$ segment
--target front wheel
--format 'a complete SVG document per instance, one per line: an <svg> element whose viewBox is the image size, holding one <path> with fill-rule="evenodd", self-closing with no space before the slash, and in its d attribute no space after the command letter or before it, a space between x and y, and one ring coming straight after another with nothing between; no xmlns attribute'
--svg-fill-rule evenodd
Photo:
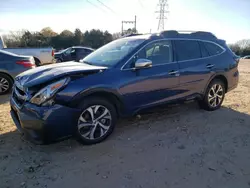
<svg viewBox="0 0 250 188"><path fill-rule="evenodd" d="M94 98L90 98L86 99L81 107L82 111L78 119L77 126L76 135L79 141L84 144L95 144L100 142L104 140L113 132L117 118L116 110L114 106L109 102L104 99L95 97Z"/></svg>
<svg viewBox="0 0 250 188"><path fill-rule="evenodd" d="M208 87L205 95L202 101L199 101L200 107L204 109L209 111L213 111L219 109L221 106L223 102L225 95L225 83L218 79L215 79L210 83Z"/></svg>

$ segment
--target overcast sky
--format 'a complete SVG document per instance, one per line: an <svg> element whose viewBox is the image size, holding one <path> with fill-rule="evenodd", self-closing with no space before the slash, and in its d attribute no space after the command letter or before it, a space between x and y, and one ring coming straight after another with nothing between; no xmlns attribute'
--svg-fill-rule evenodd
<svg viewBox="0 0 250 188"><path fill-rule="evenodd" d="M45 27L51 27L55 32L60 32L64 29L68 29L72 31L76 28L80 28L83 31L95 28L98 29L107 30L112 33L121 31L121 20L133 20L137 14L138 20L137 28L139 32L145 33L157 31L158 20L156 19L157 14L153 13L160 7L157 7L158 0L99 0L110 8L109 10L96 0L60 0L56 1L46 0L2 0L0 7L0 32L14 30L27 29L33 31L39 31ZM204 30L212 32L229 43L235 42L241 39L250 38L250 0L169 0L169 9L170 13L167 15L168 19L165 23L165 30L169 29L184 30ZM129 27L129 24L124 28Z"/></svg>

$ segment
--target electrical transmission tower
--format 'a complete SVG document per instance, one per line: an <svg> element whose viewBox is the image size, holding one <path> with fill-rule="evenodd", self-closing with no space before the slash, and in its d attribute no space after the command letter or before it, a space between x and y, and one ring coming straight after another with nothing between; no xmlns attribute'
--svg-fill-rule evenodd
<svg viewBox="0 0 250 188"><path fill-rule="evenodd" d="M159 19L158 28L158 30L164 30L164 25L165 19L167 19L166 15L169 11L168 10L168 0L159 0L159 2L158 6L160 6L160 10L155 12L158 13L159 13L159 17L156 18Z"/></svg>

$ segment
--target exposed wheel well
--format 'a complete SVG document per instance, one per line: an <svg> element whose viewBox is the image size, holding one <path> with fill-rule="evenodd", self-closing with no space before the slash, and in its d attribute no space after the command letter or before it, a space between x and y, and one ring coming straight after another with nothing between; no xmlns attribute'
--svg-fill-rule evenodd
<svg viewBox="0 0 250 188"><path fill-rule="evenodd" d="M222 75L218 75L214 77L213 80L215 79L219 79L219 80L223 81L223 82L225 85L226 93L228 90L228 82L226 77Z"/></svg>
<svg viewBox="0 0 250 188"><path fill-rule="evenodd" d="M112 104L115 106L116 110L118 116L120 116L122 112L124 105L123 107L123 102L114 94L110 92L106 92L98 91L99 92L95 92L90 94L86 96L85 95L85 99L87 97L99 97L107 100Z"/></svg>
<svg viewBox="0 0 250 188"><path fill-rule="evenodd" d="M40 66L41 64L40 60L36 57L33 56L33 57L35 61L36 66Z"/></svg>

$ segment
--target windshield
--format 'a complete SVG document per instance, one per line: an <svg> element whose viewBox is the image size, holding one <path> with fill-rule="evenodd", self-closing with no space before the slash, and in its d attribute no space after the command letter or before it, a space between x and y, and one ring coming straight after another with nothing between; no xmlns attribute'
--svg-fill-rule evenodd
<svg viewBox="0 0 250 188"><path fill-rule="evenodd" d="M111 42L95 51L83 59L82 61L85 63L92 64L90 65L105 66L110 67L116 64L138 46L144 42L145 40L146 39L131 38L133 37L129 38L125 38L116 40L112 42Z"/></svg>

